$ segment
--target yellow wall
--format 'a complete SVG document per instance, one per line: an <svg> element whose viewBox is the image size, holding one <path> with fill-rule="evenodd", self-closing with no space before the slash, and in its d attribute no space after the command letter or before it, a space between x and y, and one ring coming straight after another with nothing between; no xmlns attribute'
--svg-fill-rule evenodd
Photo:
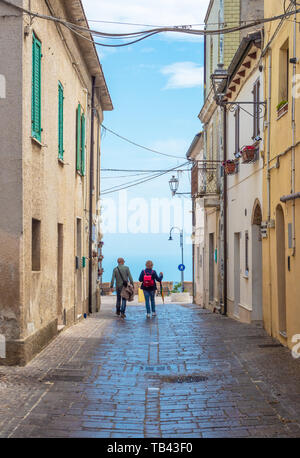
<svg viewBox="0 0 300 458"><path fill-rule="evenodd" d="M280 198L291 193L291 171L292 151L285 151L292 146L292 83L293 65L289 63L289 99L288 112L278 119L277 110L277 105L279 101L279 92L280 50L285 41L289 41L290 57L293 57L293 39L294 27L291 16L290 21L285 21L272 42L269 51L264 59L265 77L265 98L268 99L269 89L269 56L271 56L271 89L270 152L270 200L270 218L275 221L275 227L268 228L268 237L263 240L263 303L265 328L270 334L277 338L285 345L292 346L291 338L295 334L300 334L300 283L299 279L300 265L300 199L284 203L280 203ZM279 290L277 274L279 257L277 251L276 234L279 229L276 219L276 209L278 205L282 205L285 222L285 256L286 298L287 340L279 334L279 305L278 296ZM263 209L263 220L267 221L268 217L267 156L268 141L267 143L268 128L265 127L265 163L263 185L264 190ZM293 256L293 249L288 246L288 224L292 223L293 205L295 205L296 225L296 252ZM282 3L271 0L265 0L265 18L282 13ZM295 150L295 192L300 192L300 176L299 172L300 160L300 145ZM264 44L268 43L278 25L278 21L265 26L266 35ZM300 44L300 35L298 24L296 28L297 54L299 56ZM300 118L300 98L296 98L296 120ZM296 124L296 144L300 139L300 133L299 128ZM288 257L290 257L290 272L288 268ZM295 72L299 73L299 63Z"/></svg>

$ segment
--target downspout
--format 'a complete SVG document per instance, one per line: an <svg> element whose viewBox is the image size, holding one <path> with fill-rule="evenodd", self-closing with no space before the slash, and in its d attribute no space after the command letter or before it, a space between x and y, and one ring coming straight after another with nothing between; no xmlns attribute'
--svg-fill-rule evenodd
<svg viewBox="0 0 300 458"><path fill-rule="evenodd" d="M269 60L268 71L268 118L267 122L268 126L267 147L267 191L268 211L267 218L269 224L271 217L271 206L270 185L271 178L270 169L270 147L271 133L270 131L271 121L271 71L272 73L271 56L270 52L269 50L269 55L268 62Z"/></svg>
<svg viewBox="0 0 300 458"><path fill-rule="evenodd" d="M291 193L295 195L295 142L296 130L295 107L295 98L292 90L292 162L291 166L292 184L292 188ZM292 232L293 234L292 251L293 258L296 254L296 220L295 207L296 203L294 198L293 200L292 219ZM293 46L293 57L296 58L296 38L297 8L296 1L295 3L294 27ZM296 60L293 65L293 84L296 80Z"/></svg>
<svg viewBox="0 0 300 458"><path fill-rule="evenodd" d="M193 239L192 250L192 254L193 272L192 271L193 279L193 303L195 303L195 295L196 297L195 291L196 287L195 276L195 238ZM192 213L193 229L194 237L196 237L195 226L196 226L195 223L196 214L195 209L195 200L193 196L192 197Z"/></svg>
<svg viewBox="0 0 300 458"><path fill-rule="evenodd" d="M227 316L227 175L224 173L223 206L223 229L224 239L223 241L224 245L223 250L224 264L223 269L224 267L224 283L223 287L224 295L223 299L224 303L224 307L223 314ZM227 116L226 105L224 105L223 110L223 151L224 163L227 159Z"/></svg>
<svg viewBox="0 0 300 458"><path fill-rule="evenodd" d="M95 78L93 75L92 80L92 86L91 109L91 135L90 158L90 169L89 204L89 296L88 300L89 306L89 313L92 313L92 296L93 292L92 288L93 282L93 254L92 250L93 244L93 200L94 174L94 122L95 100Z"/></svg>
<svg viewBox="0 0 300 458"><path fill-rule="evenodd" d="M271 212L271 198L270 191L271 183L270 160L270 152L271 130L271 92L272 70L272 60L270 51L269 49L268 64L268 105L267 103L268 109L268 118L267 123L268 127L267 144L267 199L268 211L267 215L268 225L270 228ZM270 270L272 265L271 256L271 246L270 235L269 233L268 242L269 269L269 302L270 324L270 333L272 336L272 295L271 274Z"/></svg>

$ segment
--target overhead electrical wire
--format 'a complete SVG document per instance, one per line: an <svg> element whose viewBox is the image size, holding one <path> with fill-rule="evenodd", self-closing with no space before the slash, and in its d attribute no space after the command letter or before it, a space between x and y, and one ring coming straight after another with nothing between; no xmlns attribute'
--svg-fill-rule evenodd
<svg viewBox="0 0 300 458"><path fill-rule="evenodd" d="M144 171L138 170L127 170L127 172L131 172L131 174L129 175L117 175L103 176L101 173L101 180L109 179L111 180L115 180L123 178L132 178L132 174L134 173L136 177L141 176L146 177L148 173L152 172L153 173L158 173L167 171L169 171L165 169L163 170L142 170ZM188 169L177 169L177 172L188 172L192 169L190 168ZM102 169L101 171L107 171L114 172L118 171L119 173L119 170Z"/></svg>
<svg viewBox="0 0 300 458"><path fill-rule="evenodd" d="M121 139L137 147L160 155L178 159L186 159L183 157L177 156L161 152L139 144L119 134L108 128L102 124L102 128L106 131L107 131Z"/></svg>
<svg viewBox="0 0 300 458"><path fill-rule="evenodd" d="M102 168L101 171L104 172L104 171L109 172L133 172L133 173L137 172L141 172L146 173L151 172L155 173L168 171L171 169L160 169L162 170L156 169L152 169L154 170L149 169L145 170L139 169L118 169L106 168ZM191 169L189 168L190 169L186 169L176 170L179 171L188 171Z"/></svg>
<svg viewBox="0 0 300 458"><path fill-rule="evenodd" d="M160 177L166 174L176 170L184 166L189 162L185 162L185 163L173 168L158 174L154 175L153 176L146 179L139 180L138 179L136 183L120 185L118 189L115 188L117 187L109 188L107 189L102 191L101 194L102 196L105 195L121 191L122 190L130 188L150 181Z"/></svg>
<svg viewBox="0 0 300 458"><path fill-rule="evenodd" d="M204 26L207 24L203 23L185 24L178 25L180 24L174 25L164 25L144 24L138 23L124 22L118 21L100 20L96 20L88 19L89 24L90 23L102 23L107 24L124 25L129 26L127 25L136 26L160 28L170 27L179 28L184 28L200 26ZM210 22L209 25L216 25L224 27L228 24L235 24L239 21L240 25L253 22L253 19L249 20L236 21L216 22ZM265 18L260 18L256 20L262 20Z"/></svg>
<svg viewBox="0 0 300 458"><path fill-rule="evenodd" d="M121 187L125 185L127 185L135 183L141 181L139 180L144 180L149 178L153 178L158 174L155 174L151 173L146 175L142 177L144 178L135 178L134 180L123 183L120 183L116 185L106 189L105 191L107 191Z"/></svg>
<svg viewBox="0 0 300 458"><path fill-rule="evenodd" d="M276 21L290 16L295 14L295 11L289 12L288 11L280 15L253 21L248 24L232 27L208 30L209 29L192 29L194 30L182 27L158 27L151 29L136 32L117 34L103 32L78 25L58 17L39 14L17 5L8 0L0 0L1 2L29 15L30 16L53 21L59 23L75 33L80 34L84 38L90 40L88 38L78 32L86 33L100 37L103 39L109 39L113 38L126 39L136 37L136 39L129 42L118 44L114 44L94 43L103 46L114 47L127 46L136 43L159 33L167 32L171 32L195 35L214 35L232 33L240 30L244 30L250 28L269 22ZM300 10L296 10L297 14Z"/></svg>
<svg viewBox="0 0 300 458"><path fill-rule="evenodd" d="M130 175L124 175L118 176L120 175L114 176L101 176L101 180L110 179L117 180L115 179L126 178L130 178L131 176L131 179L133 175L132 174ZM135 174L135 176L144 176L144 178L146 174L144 173L137 173L139 174Z"/></svg>

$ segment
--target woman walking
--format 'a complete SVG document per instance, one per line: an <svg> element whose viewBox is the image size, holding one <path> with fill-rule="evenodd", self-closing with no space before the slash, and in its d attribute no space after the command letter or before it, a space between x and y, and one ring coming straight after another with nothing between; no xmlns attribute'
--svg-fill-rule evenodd
<svg viewBox="0 0 300 458"><path fill-rule="evenodd" d="M149 260L146 263L146 269L141 272L139 279L140 282L142 282L141 288L144 292L146 307L147 314L147 318L150 318L150 302L151 304L152 316L156 316L155 301L155 293L157 289L156 285L156 281L161 282L163 277L162 271L159 276L157 274L155 270L153 270L153 262Z"/></svg>

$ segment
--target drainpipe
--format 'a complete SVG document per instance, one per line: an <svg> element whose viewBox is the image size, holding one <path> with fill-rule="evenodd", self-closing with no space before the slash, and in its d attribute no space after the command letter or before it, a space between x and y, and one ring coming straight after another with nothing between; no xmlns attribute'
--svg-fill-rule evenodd
<svg viewBox="0 0 300 458"><path fill-rule="evenodd" d="M94 122L95 100L95 78L93 75L92 80L92 87L91 110L91 135L90 158L90 179L89 202L89 296L88 300L89 308L89 313L92 313L92 298L93 290L92 286L93 282L93 254L92 250L93 242L93 212L94 176Z"/></svg>
<svg viewBox="0 0 300 458"><path fill-rule="evenodd" d="M271 62L271 55L269 51L269 55L268 76L268 87L269 85L268 92L268 118L267 122L268 126L267 147L267 190L268 212L268 223L270 222L271 216L271 206L270 185L271 178L270 167L270 144L271 134L270 130L271 112L271 73L272 69Z"/></svg>
<svg viewBox="0 0 300 458"><path fill-rule="evenodd" d="M295 97L292 91L292 154L291 173L291 177L292 187L291 194L295 194L295 141L296 131L295 108ZM292 235L293 239L292 246L292 256L294 257L296 253L296 228L295 199L293 199L292 218ZM296 33L297 15L296 10L297 12L297 6L295 1L294 29L293 44L293 57L296 58ZM293 82L297 81L296 80L296 62L294 62L293 67Z"/></svg>
<svg viewBox="0 0 300 458"><path fill-rule="evenodd" d="M223 314L227 316L227 175L224 173L223 205L223 229L224 239L223 244L224 242L223 252L224 252L223 256L224 260L223 259L224 264L223 269L224 267L224 283L223 288L224 292L223 295L224 307ZM223 110L223 147L224 163L227 159L227 118L226 105L224 105Z"/></svg>
<svg viewBox="0 0 300 458"><path fill-rule="evenodd" d="M267 124L268 128L267 143L267 199L268 211L267 215L268 227L271 219L271 198L270 191L271 183L270 160L270 152L271 130L271 92L272 70L272 63L271 52L269 49L268 64L268 101L267 105L268 113L268 117ZM270 271L272 263L271 256L271 248L270 235L269 233L268 242L269 269L269 303L270 325L270 333L272 336L272 294L271 275Z"/></svg>
<svg viewBox="0 0 300 458"><path fill-rule="evenodd" d="M195 303L195 290L196 286L195 277L195 239L193 239L192 243L192 257L193 269L192 273L193 277L193 303ZM192 213L193 231L194 237L196 237L195 226L195 220L196 216L195 207L195 200L192 195ZM197 166L198 168L198 164L197 162Z"/></svg>

